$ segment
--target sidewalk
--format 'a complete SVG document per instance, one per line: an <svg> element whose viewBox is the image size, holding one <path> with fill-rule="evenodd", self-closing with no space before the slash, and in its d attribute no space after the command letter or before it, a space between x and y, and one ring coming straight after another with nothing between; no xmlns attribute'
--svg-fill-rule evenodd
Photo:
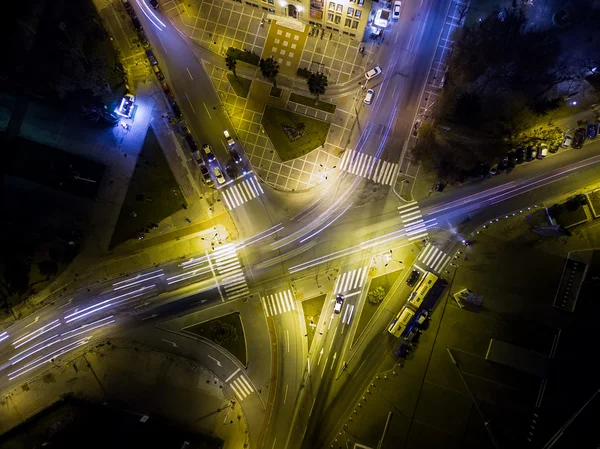
<svg viewBox="0 0 600 449"><path fill-rule="evenodd" d="M12 389L2 402L3 406L0 410L0 435L57 401L64 394L69 392L96 403L108 402L138 413L167 417L169 422L192 431L215 436L225 440L225 448L242 448L246 442L246 426L239 405L230 406L230 401L224 398L221 382L209 371L188 360L161 353L126 342L109 340L105 343L98 343L91 349L74 357L69 361L57 364L35 379Z"/></svg>

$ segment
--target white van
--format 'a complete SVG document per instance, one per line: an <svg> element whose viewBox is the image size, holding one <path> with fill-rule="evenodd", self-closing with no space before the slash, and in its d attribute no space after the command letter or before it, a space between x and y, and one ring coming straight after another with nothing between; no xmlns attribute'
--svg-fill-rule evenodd
<svg viewBox="0 0 600 449"><path fill-rule="evenodd" d="M364 103L368 105L370 105L373 99L374 95L374 90L372 89L368 89L366 95L364 99Z"/></svg>

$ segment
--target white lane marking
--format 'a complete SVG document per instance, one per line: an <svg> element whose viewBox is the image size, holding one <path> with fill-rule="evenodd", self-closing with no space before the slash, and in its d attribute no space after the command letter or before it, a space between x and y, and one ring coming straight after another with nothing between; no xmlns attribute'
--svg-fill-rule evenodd
<svg viewBox="0 0 600 449"><path fill-rule="evenodd" d="M186 68L187 71L189 75L191 80L193 80L192 74L191 73L189 69L190 68Z"/></svg>
<svg viewBox="0 0 600 449"><path fill-rule="evenodd" d="M208 115L211 120L212 118L212 117L205 103L203 101L203 104Z"/></svg>
<svg viewBox="0 0 600 449"><path fill-rule="evenodd" d="M216 362L219 367L222 367L221 362L217 359L207 354L209 358L210 358Z"/></svg>
<svg viewBox="0 0 600 449"><path fill-rule="evenodd" d="M283 404L285 404L287 399L288 391L288 386L290 385L286 384L284 396Z"/></svg>
<svg viewBox="0 0 600 449"><path fill-rule="evenodd" d="M196 114L196 112L188 95L186 91L185 94L185 95L189 103L191 108L192 108L193 113Z"/></svg>
<svg viewBox="0 0 600 449"><path fill-rule="evenodd" d="M241 371L241 368L239 368L229 376L225 381L225 383L228 383L231 379L232 378L239 372Z"/></svg>
<svg viewBox="0 0 600 449"><path fill-rule="evenodd" d="M162 341L169 343L174 347L176 348L178 347L176 343L165 339L162 339Z"/></svg>

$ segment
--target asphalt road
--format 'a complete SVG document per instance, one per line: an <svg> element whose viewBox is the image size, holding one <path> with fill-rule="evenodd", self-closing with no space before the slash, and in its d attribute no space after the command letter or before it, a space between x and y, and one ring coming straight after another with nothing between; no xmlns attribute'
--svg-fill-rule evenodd
<svg viewBox="0 0 600 449"><path fill-rule="evenodd" d="M224 380L241 367L214 347L174 334L169 338L153 327L167 318L212 307L247 296L284 284L311 271L368 265L373 255L394 246L409 251L415 244L409 242L396 208L399 202L387 186L374 187L368 180L341 171L311 195L288 196L265 188L265 195L232 211L240 231L241 241L236 243L240 265L232 275L228 266L220 272L218 256L209 249L212 237L207 235L207 246L199 251L198 260L161 267L124 280L114 280L49 306L0 334L1 391L5 391L50 367L52 358L64 356L100 339L121 335L127 327L137 341L197 360ZM381 358L395 343L385 332L386 325L409 293L405 287L399 287L360 344L352 350L353 358L348 367L359 375L339 375L348 346L349 324L342 322L350 307L357 306L360 296L349 296L341 315L332 314L332 291L323 311L324 332L314 341L315 350L308 357L298 311L273 318L278 342L276 397L265 447L296 447L329 441L339 429L337 424L360 395ZM574 191L599 179L600 138L578 150L562 151L542 161L534 161L518 167L511 173L434 194L419 203L425 221L431 222L430 234L443 233L449 237L447 249L482 222L561 192ZM355 140L356 148L370 155L381 156L389 140L404 141L410 131L420 88L424 83L447 5L431 2L424 5L406 5L400 22L389 31L380 55L383 74L368 83L377 90L375 104L361 109L362 135ZM205 72L180 35L170 24L155 27L140 14L146 32L195 138L201 143L210 143L221 162L228 158L223 129L233 129ZM255 392L241 403L250 425L252 441L256 442L264 415L264 400ZM251 363L260 366L249 378L254 385L266 385L270 380L270 351L263 351ZM228 285L241 279L250 284L228 291ZM271 348L267 336L263 346ZM399 146L393 157L400 158Z"/></svg>

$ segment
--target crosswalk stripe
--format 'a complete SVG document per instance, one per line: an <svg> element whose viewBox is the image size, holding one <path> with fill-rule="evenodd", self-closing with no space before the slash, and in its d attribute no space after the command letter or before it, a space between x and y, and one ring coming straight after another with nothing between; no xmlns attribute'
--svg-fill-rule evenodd
<svg viewBox="0 0 600 449"><path fill-rule="evenodd" d="M221 191L227 208L231 210L236 208L265 193L254 175L237 184L234 184Z"/></svg>
<svg viewBox="0 0 600 449"><path fill-rule="evenodd" d="M345 278L346 273L344 273L340 276L338 276L334 289L334 291L339 291L338 288L340 284L342 279Z"/></svg>
<svg viewBox="0 0 600 449"><path fill-rule="evenodd" d="M356 275L356 270L353 270L350 275L349 277L349 281L347 285L347 289L346 287L345 290L350 289L351 289Z"/></svg>
<svg viewBox="0 0 600 449"><path fill-rule="evenodd" d="M353 150L346 150L343 155L340 164L341 169L358 176L373 180L374 182L389 185L393 185L393 177L398 165L361 152L357 152Z"/></svg>
<svg viewBox="0 0 600 449"><path fill-rule="evenodd" d="M295 310L295 302L293 297L290 291L289 290L285 290L287 291L284 291L284 294L288 300L290 304L292 310Z"/></svg>
<svg viewBox="0 0 600 449"><path fill-rule="evenodd" d="M223 193L223 197L225 201L226 207L231 210L232 209L231 204L229 198L229 194L228 192L224 190L222 193Z"/></svg>
<svg viewBox="0 0 600 449"><path fill-rule="evenodd" d="M252 193L253 194L253 198L257 198L260 194L258 190L255 187L252 182L249 182L252 180L246 180L245 184Z"/></svg>
<svg viewBox="0 0 600 449"><path fill-rule="evenodd" d="M253 199L257 196L253 194L253 193L249 188L246 182L245 182L241 184L241 186L249 199Z"/></svg>
<svg viewBox="0 0 600 449"><path fill-rule="evenodd" d="M342 170L345 170L346 167L346 163L348 159L348 156L350 152L351 151L347 151L343 154L340 166Z"/></svg>
<svg viewBox="0 0 600 449"><path fill-rule="evenodd" d="M414 202L407 203L399 206L396 208L400 211L402 211L404 209L411 209L418 205L416 201L412 201ZM403 212L399 212L401 213Z"/></svg>
<svg viewBox="0 0 600 449"><path fill-rule="evenodd" d="M358 284L360 280L363 268L361 267L362 268L358 269L357 275L354 283L351 288L353 288L351 289L357 288Z"/></svg>
<svg viewBox="0 0 600 449"><path fill-rule="evenodd" d="M359 287L361 287L363 286L367 275L368 269L368 268L366 265L364 268L362 277L360 282Z"/></svg>
<svg viewBox="0 0 600 449"><path fill-rule="evenodd" d="M263 190L261 185L260 184L260 183L255 176L252 176L250 179L251 182L257 187L261 194L264 194L264 190Z"/></svg>
<svg viewBox="0 0 600 449"><path fill-rule="evenodd" d="M233 382L229 384L232 389L233 390L235 394L240 400L244 398L246 396L241 395L239 391L237 389Z"/></svg>

